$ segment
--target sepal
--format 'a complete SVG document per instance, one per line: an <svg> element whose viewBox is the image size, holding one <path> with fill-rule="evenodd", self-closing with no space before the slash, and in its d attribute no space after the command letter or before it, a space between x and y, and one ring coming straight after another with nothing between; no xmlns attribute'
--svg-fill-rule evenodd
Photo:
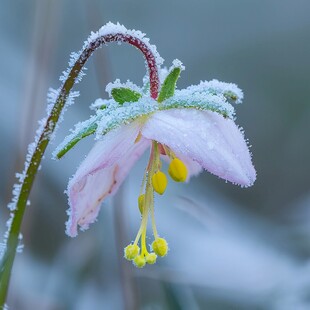
<svg viewBox="0 0 310 310"><path fill-rule="evenodd" d="M173 96L175 91L177 81L180 76L181 71L184 70L184 66L182 64L179 60L174 60L172 66L169 70L169 72L162 85L157 101L161 103L162 102L167 99Z"/></svg>
<svg viewBox="0 0 310 310"><path fill-rule="evenodd" d="M187 90L193 94L203 94L222 95L228 100L232 102L237 104L242 103L243 97L243 93L241 89L235 84L233 83L229 83L221 82L215 79L214 79L210 81L202 81L197 85L193 85L188 87Z"/></svg>
<svg viewBox="0 0 310 310"><path fill-rule="evenodd" d="M97 111L97 113L101 115L100 119L98 121L98 127L96 131L96 139L101 139L101 137L110 131L124 124L128 124L141 117L141 121L143 121L143 117L148 115L158 110L158 106L157 102L153 99L148 97L143 96L136 102L131 103L127 102L122 105L118 105L116 108Z"/></svg>
<svg viewBox="0 0 310 310"><path fill-rule="evenodd" d="M98 115L93 115L89 120L76 124L74 129L71 134L67 136L63 142L59 145L53 153L53 157L56 159L60 159L61 158L79 142L79 141L88 136L95 133L98 126L97 123L98 119Z"/></svg>
<svg viewBox="0 0 310 310"><path fill-rule="evenodd" d="M115 101L119 103L119 104L123 104L126 102L137 102L142 96L140 93L129 88L121 87L117 88L113 88L111 91L111 95Z"/></svg>
<svg viewBox="0 0 310 310"><path fill-rule="evenodd" d="M233 106L229 103L224 95L220 94L217 95L208 93L194 93L187 90L189 89L185 89L178 91L177 90L174 96L166 100L160 105L160 109L164 110L176 108L194 108L198 110L203 110L216 112L222 115L226 118L227 117L233 119L235 112Z"/></svg>

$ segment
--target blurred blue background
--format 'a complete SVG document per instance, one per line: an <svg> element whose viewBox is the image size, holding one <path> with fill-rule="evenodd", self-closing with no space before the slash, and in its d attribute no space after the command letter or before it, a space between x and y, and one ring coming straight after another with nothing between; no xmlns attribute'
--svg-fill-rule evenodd
<svg viewBox="0 0 310 310"><path fill-rule="evenodd" d="M73 240L64 234L67 204L64 192L68 180L93 144L92 138L83 140L69 155L59 162L51 160L51 153L77 121L86 119L90 114L88 107L97 97L106 97L105 86L116 78L129 79L140 85L145 72L142 55L128 45L110 45L96 52L87 65L87 75L75 89L82 93L73 106L69 108L53 142L49 147L31 194L31 202L23 222L24 252L16 257L9 297L10 309L26 310L31 309L55 310L70 309L204 309L227 310L257 309L296 310L310 309L310 180L309 169L310 147L309 141L310 119L309 89L310 77L310 2L306 0L289 1L201 0L184 1L108 0L69 1L53 0L2 0L0 14L0 153L1 157L0 168L0 231L4 233L8 212L5 205L10 201L15 172L21 172L28 143L32 142L38 120L45 115L46 94L49 87L59 88L58 78L67 65L70 52L79 50L88 35L109 21L122 23L128 28L139 29L147 34L169 67L173 59L180 58L186 67L178 84L179 88L216 78L222 81L237 83L245 93L244 104L237 107L237 123L244 128L250 142L258 177L253 188L243 189L224 182L206 172L185 185L170 184L166 196L155 201L159 232L169 241L170 254L155 265L139 270L123 259L123 249L134 237L139 225L139 213L136 202L146 157L139 162L118 195L104 204L97 223Z"/></svg>

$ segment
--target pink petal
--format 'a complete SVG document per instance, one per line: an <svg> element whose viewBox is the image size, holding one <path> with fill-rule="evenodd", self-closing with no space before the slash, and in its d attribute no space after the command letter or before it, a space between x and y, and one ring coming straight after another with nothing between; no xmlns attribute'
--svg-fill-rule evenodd
<svg viewBox="0 0 310 310"><path fill-rule="evenodd" d="M244 138L243 134L231 119L225 118L216 112L206 111L201 111L193 109L171 109L173 110L161 111L153 114L149 119L142 130L142 135L148 139L153 139L170 147L176 153L195 161L208 171L228 181L244 186L251 186L254 182L256 178L256 173L251 161L251 156Z"/></svg>
<svg viewBox="0 0 310 310"><path fill-rule="evenodd" d="M95 221L99 212L101 203L106 197L115 193L136 161L142 154L149 145L148 141L142 138L138 143L134 143L140 131L140 125L136 122L129 125L125 125L105 135L102 140L96 143L73 177L69 182L67 191L70 209L69 210L69 219L66 225L66 231L69 236L76 236L78 224L83 231L88 228L89 224Z"/></svg>

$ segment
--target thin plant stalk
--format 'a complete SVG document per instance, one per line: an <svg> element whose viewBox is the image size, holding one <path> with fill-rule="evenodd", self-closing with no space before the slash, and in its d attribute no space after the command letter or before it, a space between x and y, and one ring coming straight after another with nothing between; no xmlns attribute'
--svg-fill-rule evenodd
<svg viewBox="0 0 310 310"><path fill-rule="evenodd" d="M120 41L128 43L139 49L143 54L146 60L149 72L150 86L150 94L153 99L157 99L159 88L159 82L157 62L156 57L153 52L144 41L137 36L121 33L106 34L98 37L89 42L75 62L62 86L52 109L47 118L42 132L35 147L35 149L30 160L29 165L25 172L25 176L21 184L21 188L17 197L16 206L11 214L12 221L7 234L6 246L5 246L0 265L0 308L4 310L7 295L11 272L16 252L18 245L21 226L29 195L37 172L43 156L63 109L68 98L71 90L79 78L79 75L86 62L96 49L107 43Z"/></svg>

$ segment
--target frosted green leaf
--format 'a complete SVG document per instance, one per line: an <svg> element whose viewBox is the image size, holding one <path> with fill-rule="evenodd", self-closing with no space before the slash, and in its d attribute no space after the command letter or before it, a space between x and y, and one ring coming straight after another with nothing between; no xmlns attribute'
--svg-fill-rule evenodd
<svg viewBox="0 0 310 310"><path fill-rule="evenodd" d="M176 91L176 94L172 97L165 101L163 103L160 107L161 110L176 108L194 108L200 110L204 110L216 112L226 117L233 118L234 116L234 109L232 105L227 101L226 97L222 94L192 93L186 89L184 90Z"/></svg>
<svg viewBox="0 0 310 310"><path fill-rule="evenodd" d="M235 84L233 83L229 83L221 82L215 79L214 80L208 81L202 81L197 85L193 85L188 87L187 90L194 94L199 93L212 94L217 95L222 94L227 99L237 104L241 103L243 99L243 93L241 89Z"/></svg>
<svg viewBox="0 0 310 310"><path fill-rule="evenodd" d="M99 109L102 110L107 109L116 108L120 105L112 99L103 99L99 98L95 100L95 102L90 105L90 109L96 111Z"/></svg>
<svg viewBox="0 0 310 310"><path fill-rule="evenodd" d="M115 94L124 100L122 104L112 99L109 100L97 99L91 108L96 109L96 115L92 116L89 120L77 124L72 132L61 144L54 153L54 157L60 158L82 139L92 134L96 134L96 139L100 139L104 135L110 131L124 124L128 124L140 117L142 123L146 121L148 116L153 113L160 110L179 109L195 109L203 111L212 111L232 119L234 118L234 109L229 100L242 100L242 91L233 84L224 83L214 80L210 82L202 82L198 85L189 87L182 90L173 90L174 95L166 99L160 104L155 100L134 90L124 87L111 88L111 94L114 98ZM174 67L170 71L166 77L167 83L175 87L176 77L179 75L182 68L174 63ZM112 94L114 89L118 91ZM165 94L169 94L168 90Z"/></svg>
<svg viewBox="0 0 310 310"><path fill-rule="evenodd" d="M104 135L110 131L124 124L130 123L140 117L143 123L149 115L159 110L180 109L186 109L190 108L205 111L210 111L217 112L225 117L234 118L234 108L227 100L225 96L221 94L216 95L212 94L199 93L193 94L187 90L177 90L174 96L169 98L159 105L153 98L143 97L137 102L131 103L125 103L124 105L120 105L116 108L98 111L98 127L96 131L96 139L100 139Z"/></svg>
<svg viewBox="0 0 310 310"><path fill-rule="evenodd" d="M58 159L62 158L66 153L76 145L79 141L88 136L95 133L98 126L97 123L98 119L97 115L95 115L88 120L77 124L74 131L68 136L65 139L57 148L53 154L54 157Z"/></svg>
<svg viewBox="0 0 310 310"><path fill-rule="evenodd" d="M157 102L153 99L148 97L142 97L139 101L130 103L128 102L124 103L124 105L118 105L117 108L98 111L98 117L100 114L100 118L98 118L98 127L96 131L96 138L99 139L104 135L110 131L122 125L123 124L127 124L141 117L141 121L145 115L146 116L158 110L159 106Z"/></svg>
<svg viewBox="0 0 310 310"><path fill-rule="evenodd" d="M171 66L170 71L169 73L165 79L162 85L160 93L157 100L158 102L162 102L167 99L173 96L175 91L177 81L179 77L181 72L184 68L181 62L177 60L174 60L172 68Z"/></svg>
<svg viewBox="0 0 310 310"><path fill-rule="evenodd" d="M139 100L142 96L140 93L129 88L121 87L117 88L113 88L111 91L111 95L115 101L119 103L120 104L122 104L126 102L135 102Z"/></svg>

